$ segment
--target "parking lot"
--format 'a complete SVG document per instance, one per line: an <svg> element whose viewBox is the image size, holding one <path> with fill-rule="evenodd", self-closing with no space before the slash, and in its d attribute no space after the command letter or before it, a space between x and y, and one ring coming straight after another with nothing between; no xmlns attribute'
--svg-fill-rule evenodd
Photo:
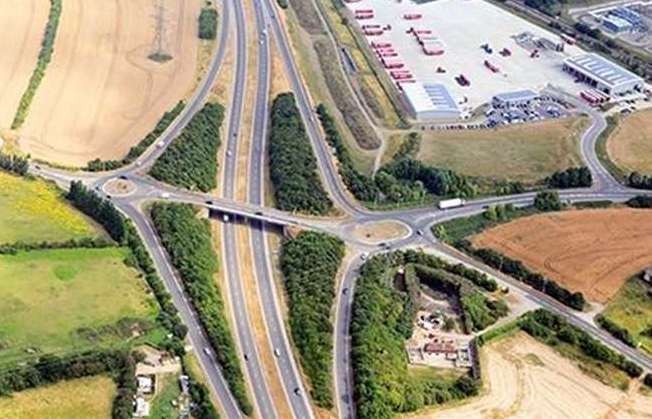
<svg viewBox="0 0 652 419"><path fill-rule="evenodd" d="M562 71L562 62L566 58L583 52L576 46L563 44L564 52L555 50L562 42L558 36L482 0L441 0L420 4L407 0L400 2L389 0L360 0L346 5L354 14L358 11L371 10L368 18L354 20L359 29L376 25L381 27L367 36L368 43L390 44L392 50L391 60L400 62L403 66L399 70L409 72L414 81L443 84L455 100L461 110L467 114L481 105L490 102L492 97L500 93L523 89L530 89L539 92L550 83L574 95L586 87L575 83L573 78ZM426 55L424 48L416 38L415 30L437 43L431 55ZM533 110L542 116L548 114L546 109ZM528 119L534 115L519 115Z"/></svg>
<svg viewBox="0 0 652 419"><path fill-rule="evenodd" d="M485 114L487 118L485 125L490 128L496 126L538 121L569 116L570 112L566 105L554 98L547 96L542 96L525 104L522 104L510 106L492 105Z"/></svg>

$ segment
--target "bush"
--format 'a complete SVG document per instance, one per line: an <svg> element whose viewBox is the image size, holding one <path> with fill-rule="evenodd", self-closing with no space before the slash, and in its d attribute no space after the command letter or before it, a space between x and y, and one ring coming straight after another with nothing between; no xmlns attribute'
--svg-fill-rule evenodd
<svg viewBox="0 0 652 419"><path fill-rule="evenodd" d="M287 9L289 5L288 2L288 0L277 0L277 3L279 7L283 9Z"/></svg>
<svg viewBox="0 0 652 419"><path fill-rule="evenodd" d="M16 155L11 155L0 152L0 169L4 170L11 173L21 176L27 176L29 169L29 163L27 159Z"/></svg>
<svg viewBox="0 0 652 419"><path fill-rule="evenodd" d="M172 110L165 112L152 131L136 145L132 147L124 158L120 160L113 160L103 161L98 158L88 162L85 169L92 172L112 170L125 166L133 162L144 153L147 148L152 145L157 138L169 127L174 120L181 112L185 106L184 102L180 101Z"/></svg>
<svg viewBox="0 0 652 419"><path fill-rule="evenodd" d="M206 7L202 9L199 18L199 24L198 35L200 39L209 40L215 39L217 31L217 22L218 14L216 9Z"/></svg>
<svg viewBox="0 0 652 419"><path fill-rule="evenodd" d="M645 376L643 381L645 385L651 388L652 388L652 373L647 373Z"/></svg>
<svg viewBox="0 0 652 419"><path fill-rule="evenodd" d="M558 211L562 209L562 205L558 193L554 191L542 191L537 194L534 201L534 207L543 212L554 211Z"/></svg>
<svg viewBox="0 0 652 419"><path fill-rule="evenodd" d="M176 268L209 340L214 350L215 357L220 366L231 391L243 413L249 415L253 409L247 395L246 387L221 295L214 281L214 276L217 270L217 258L213 250L210 229L207 222L197 218L193 207L187 204L167 203L157 203L152 206L151 213L153 223L161 239L162 244L169 254L172 265Z"/></svg>
<svg viewBox="0 0 652 419"><path fill-rule="evenodd" d="M11 126L12 129L20 128L26 119L30 105L45 74L45 71L51 59L54 47L54 43L59 23L62 7L62 0L50 0L50 10L40 50L38 57L36 66L31 76L26 90L23 94L19 103L17 111Z"/></svg>
<svg viewBox="0 0 652 419"><path fill-rule="evenodd" d="M224 115L224 110L221 105L209 102L194 116L179 136L175 139L154 164L149 173L158 180L177 186L193 190L197 189L203 192L207 192L217 187L217 153L220 142L220 129Z"/></svg>
<svg viewBox="0 0 652 419"><path fill-rule="evenodd" d="M282 93L275 98L272 105L269 153L271 179L278 208L287 211L298 211L318 215L327 214L332 208L332 203L322 185L318 173L316 160L298 109L295 103L294 95L290 93Z"/></svg>
<svg viewBox="0 0 652 419"><path fill-rule="evenodd" d="M333 406L331 390L332 386L332 374L331 376L333 329L330 316L335 295L335 278L344 255L344 243L340 240L322 233L310 232L303 232L296 238L285 242L282 247L281 266L285 281L289 307L289 321L293 339L300 354L303 368L311 383L312 397L318 406L329 409Z"/></svg>
<svg viewBox="0 0 652 419"><path fill-rule="evenodd" d="M549 188L562 188L589 187L592 185L592 176L590 170L586 167L581 167L577 168L570 168L564 171L559 171L546 178L545 182Z"/></svg>
<svg viewBox="0 0 652 419"><path fill-rule="evenodd" d="M633 198L632 198L626 202L627 205L633 208L652 208L652 196L644 196L640 195Z"/></svg>
<svg viewBox="0 0 652 419"><path fill-rule="evenodd" d="M609 332L610 334L629 346L633 348L637 348L637 344L634 338L628 330L618 325L609 319L599 314L596 318L596 322L603 328Z"/></svg>

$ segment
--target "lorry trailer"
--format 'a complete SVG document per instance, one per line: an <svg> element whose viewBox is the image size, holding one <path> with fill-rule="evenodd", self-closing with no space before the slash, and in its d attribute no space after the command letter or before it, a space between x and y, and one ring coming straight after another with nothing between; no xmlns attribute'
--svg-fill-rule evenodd
<svg viewBox="0 0 652 419"><path fill-rule="evenodd" d="M441 200L438 204L438 208L441 210L456 208L464 206L466 202L464 199L459 198L455 198L453 199Z"/></svg>

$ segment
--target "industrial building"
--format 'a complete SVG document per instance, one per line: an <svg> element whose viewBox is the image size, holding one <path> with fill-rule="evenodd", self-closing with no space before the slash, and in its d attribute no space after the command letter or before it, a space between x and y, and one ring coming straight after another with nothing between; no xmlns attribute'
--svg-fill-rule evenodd
<svg viewBox="0 0 652 419"><path fill-rule="evenodd" d="M503 93L495 95L492 100L493 107L506 107L524 105L528 104L539 96L537 93L529 89Z"/></svg>
<svg viewBox="0 0 652 419"><path fill-rule="evenodd" d="M636 91L642 91L644 87L644 80L635 74L612 62L594 53L588 53L565 59L563 65L563 69L572 75L577 79L611 96L617 96Z"/></svg>
<svg viewBox="0 0 652 419"><path fill-rule="evenodd" d="M402 85L404 96L414 117L420 120L447 119L453 119L461 117L461 112L447 88L443 84L414 82L415 83L407 83Z"/></svg>
<svg viewBox="0 0 652 419"><path fill-rule="evenodd" d="M601 22L604 28L608 31L615 34L620 34L626 32L630 32L633 28L632 23L627 20L615 15L609 14L602 17Z"/></svg>

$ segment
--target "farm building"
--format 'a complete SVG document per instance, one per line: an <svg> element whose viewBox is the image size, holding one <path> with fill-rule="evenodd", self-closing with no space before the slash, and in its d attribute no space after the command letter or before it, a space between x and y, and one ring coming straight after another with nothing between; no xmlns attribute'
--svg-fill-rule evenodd
<svg viewBox="0 0 652 419"><path fill-rule="evenodd" d="M492 100L493 105L497 107L505 107L516 106L520 105L527 104L539 96L535 91L528 89L516 91L503 93L495 95Z"/></svg>
<svg viewBox="0 0 652 419"><path fill-rule="evenodd" d="M587 53L564 60L563 69L578 79L601 91L610 95L621 95L635 91L641 91L644 86L644 80L640 77L618 65L594 53Z"/></svg>
<svg viewBox="0 0 652 419"><path fill-rule="evenodd" d="M453 98L445 86L441 84L415 82L413 83L407 83L402 85L403 92L412 113L414 117L421 120L450 119L459 118L461 113Z"/></svg>

